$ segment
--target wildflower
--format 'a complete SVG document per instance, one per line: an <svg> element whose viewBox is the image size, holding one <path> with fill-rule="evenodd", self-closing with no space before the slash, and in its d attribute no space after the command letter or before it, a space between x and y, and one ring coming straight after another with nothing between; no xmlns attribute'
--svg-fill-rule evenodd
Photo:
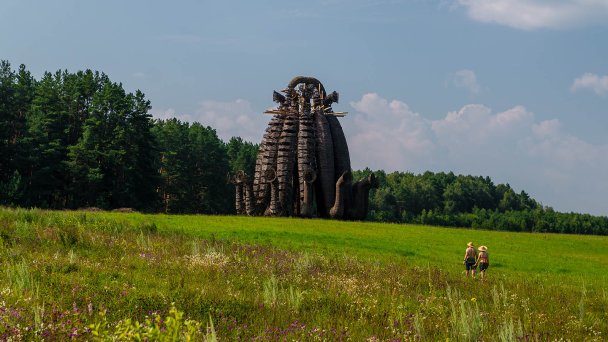
<svg viewBox="0 0 608 342"><path fill-rule="evenodd" d="M475 303L477 299L474 297L472 299L471 297L471 302Z"/></svg>

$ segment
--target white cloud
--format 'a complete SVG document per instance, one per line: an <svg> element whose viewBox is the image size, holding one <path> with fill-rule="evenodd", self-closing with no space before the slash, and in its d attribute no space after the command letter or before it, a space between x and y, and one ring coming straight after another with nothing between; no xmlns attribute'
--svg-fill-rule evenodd
<svg viewBox="0 0 608 342"><path fill-rule="evenodd" d="M472 70L464 69L456 72L450 77L449 84L454 87L464 89L468 91L471 95L475 95L479 94L481 89L477 79L476 74Z"/></svg>
<svg viewBox="0 0 608 342"><path fill-rule="evenodd" d="M388 169L402 169L404 165L412 165L432 152L434 145L430 138L429 123L414 112L403 102L395 100L389 102L373 92L362 96L361 100L349 103L357 112L342 120L347 136L352 160L354 155L358 158L357 165L373 167L381 165Z"/></svg>
<svg viewBox="0 0 608 342"><path fill-rule="evenodd" d="M506 111L494 114L490 108L479 104L470 104L462 107L459 111L449 112L444 119L432 121L431 126L436 141L442 154L437 156L442 162L442 167L447 169L465 173L489 175L507 176L501 172L511 164L513 150L519 148L524 138L530 134L530 128L534 120L534 115L521 106L517 106Z"/></svg>
<svg viewBox="0 0 608 342"><path fill-rule="evenodd" d="M161 119L176 118L182 121L189 122L198 122L206 126L210 126L216 130L218 135L222 140L227 141L234 136L240 136L245 140L255 143L259 143L270 117L254 110L249 102L238 98L237 100L229 102L206 100L200 103L200 107L192 114L176 114L175 109L170 109L162 111L152 111L153 117Z"/></svg>
<svg viewBox="0 0 608 342"><path fill-rule="evenodd" d="M604 206L608 185L604 180L605 171L608 167L608 145L594 145L565 132L559 120L536 121L534 114L522 106L516 106L505 111L494 113L492 109L480 104L469 104L456 111L448 112L444 118L437 120L430 120L411 110L407 104L398 100L389 101L374 93L363 95L359 101L350 102L354 111L342 120L347 135L353 168L359 169L367 166L376 169L422 172L427 170L438 171L452 171L456 173L489 176L497 183L509 183L516 189L525 190L542 203L563 211L588 212L607 215L608 211Z"/></svg>
<svg viewBox="0 0 608 342"><path fill-rule="evenodd" d="M551 162L560 165L565 169L575 168L587 164L593 168L592 164L604 162L608 161L608 146L590 144L584 141L579 138L563 132L561 123L556 119L541 122L532 126L533 135L528 142L529 153L535 157L545 158L547 162Z"/></svg>
<svg viewBox="0 0 608 342"><path fill-rule="evenodd" d="M478 104L470 104L464 106L458 111L450 112L446 115L445 119L433 121L431 125L433 130L439 139L453 140L455 138L461 139L466 138L467 141L474 143L483 143L490 139L496 139L503 136L512 137L513 133L523 130L526 127L533 121L534 114L529 112L522 106L517 106L504 112L493 114L491 109L485 106Z"/></svg>
<svg viewBox="0 0 608 342"><path fill-rule="evenodd" d="M604 23L608 20L608 1L604 0L555 0L551 1L543 0L456 0L457 4L466 8L469 17L482 22L495 23L519 29L529 30L543 28L562 28L576 26L585 24Z"/></svg>
<svg viewBox="0 0 608 342"><path fill-rule="evenodd" d="M241 136L244 140L256 143L260 141L270 117L254 110L249 102L241 99L230 102L224 102L207 100L202 102L200 107L195 114L196 121L200 122L205 125L209 125L217 130L218 134L223 140L227 141L234 136Z"/></svg>
<svg viewBox="0 0 608 342"><path fill-rule="evenodd" d="M527 180L529 188L535 188L539 198L545 205L551 205L562 211L589 212L593 214L608 215L608 211L605 206L608 189L608 184L605 180L605 171L608 166L608 145L594 145L563 131L561 124L557 119L539 122L533 125L533 135L525 140L522 145L530 157L531 165L525 168L531 172Z"/></svg>
<svg viewBox="0 0 608 342"><path fill-rule="evenodd" d="M538 124L533 124L532 130L535 136L541 139L554 137L557 136L561 129L561 123L556 118L551 120L545 120Z"/></svg>
<svg viewBox="0 0 608 342"><path fill-rule="evenodd" d="M580 90L588 89L593 91L597 94L602 96L608 94L608 75L603 76L599 76L595 74L591 73L586 73L575 79L570 89L570 90L574 92Z"/></svg>
<svg viewBox="0 0 608 342"><path fill-rule="evenodd" d="M189 120L184 120L183 118L179 118L176 114L175 109L171 108L164 110L157 110L153 109L151 110L151 114L154 118L158 119L165 120L173 118L177 118L183 121L191 121Z"/></svg>

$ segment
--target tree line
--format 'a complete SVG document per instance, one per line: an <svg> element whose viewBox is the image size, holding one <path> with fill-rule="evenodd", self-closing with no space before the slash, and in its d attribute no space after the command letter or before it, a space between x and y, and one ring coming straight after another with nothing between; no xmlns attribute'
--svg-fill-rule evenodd
<svg viewBox="0 0 608 342"><path fill-rule="evenodd" d="M371 191L368 218L373 221L422 224L473 228L493 230L608 235L608 217L576 213L562 213L543 205L532 198L524 191L516 193L509 184L494 184L489 177L465 175L456 175L451 172L434 173L429 171L418 175L408 172L395 172L387 174L383 170L376 171L366 170L354 171L355 179L374 173L379 183L379 187Z"/></svg>
<svg viewBox="0 0 608 342"><path fill-rule="evenodd" d="M54 209L96 207L104 209L123 208L127 207L149 212L188 213L230 213L234 211L230 194L233 189L226 182L226 174L237 169L253 169L258 146L236 137L225 143L218 138L215 130L197 123L190 124L176 119L154 121L149 113L151 105L142 92L128 93L120 83L112 82L107 75L89 70L72 73L67 71L47 72L37 81L23 65L14 71L8 61L0 61L0 204Z"/></svg>
<svg viewBox="0 0 608 342"><path fill-rule="evenodd" d="M150 114L150 103L140 91L130 93L103 73L89 70L72 73L67 71L47 72L37 81L23 64L15 71L7 61L0 61L0 205L62 209L95 207L105 209L128 208L148 212L224 214L234 214L234 187L226 182L226 175L241 170L253 175L258 146L235 136L227 142L220 140L213 128L196 123L182 122L176 119L154 120ZM368 220L492 229L608 235L608 218L576 213L560 213L541 205L523 191L517 193L507 184L494 185L490 178L427 172L420 175L404 172L389 173L366 169L354 172L355 180L374 173L381 186L371 191Z"/></svg>

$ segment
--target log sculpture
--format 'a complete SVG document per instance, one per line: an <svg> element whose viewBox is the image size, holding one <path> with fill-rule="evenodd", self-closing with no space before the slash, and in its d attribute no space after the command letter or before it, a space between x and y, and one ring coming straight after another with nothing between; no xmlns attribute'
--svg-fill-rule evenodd
<svg viewBox="0 0 608 342"><path fill-rule="evenodd" d="M310 77L296 76L281 93L273 91L273 101L279 104L277 108L264 112L273 115L266 130L260 145L253 178L241 171L227 179L236 186L236 214L278 216L320 217L351 220L364 220L368 209L368 197L370 189L378 185L373 175L367 178L353 183L351 171L349 152L344 133L338 119L347 113L333 111L332 103L338 103L339 97L337 92L326 94L324 87L317 79Z"/></svg>

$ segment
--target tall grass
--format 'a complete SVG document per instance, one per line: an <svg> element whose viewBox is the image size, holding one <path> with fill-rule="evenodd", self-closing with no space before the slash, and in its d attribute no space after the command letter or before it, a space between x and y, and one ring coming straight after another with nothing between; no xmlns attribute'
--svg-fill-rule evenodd
<svg viewBox="0 0 608 342"><path fill-rule="evenodd" d="M34 280L33 276L30 272L29 267L25 259L23 259L16 263L8 262L5 267L5 271L7 278L8 286L14 291L20 293L26 292L30 292L34 290L36 284Z"/></svg>
<svg viewBox="0 0 608 342"><path fill-rule="evenodd" d="M275 307L278 303L278 295L279 291L278 286L278 281L273 274L271 277L264 281L263 288L263 300L264 304L268 307Z"/></svg>
<svg viewBox="0 0 608 342"><path fill-rule="evenodd" d="M516 320L516 322L514 325L513 319L509 319L509 321L505 322L501 325L498 333L498 337L501 342L512 342L520 340L524 335L522 326L519 320Z"/></svg>
<svg viewBox="0 0 608 342"><path fill-rule="evenodd" d="M482 335L484 329L484 325L482 320L477 302L477 298L473 297L469 299L462 299L458 290L452 290L450 286L448 285L446 292L450 305L451 312L450 316L451 334L453 339L460 341L478 341Z"/></svg>
<svg viewBox="0 0 608 342"><path fill-rule="evenodd" d="M294 285L289 285L289 287L287 291L286 292L286 297L287 303L289 308L296 312L298 312L301 306L304 296L305 291L301 291L293 286Z"/></svg>
<svg viewBox="0 0 608 342"><path fill-rule="evenodd" d="M315 220L251 219L232 217L192 217L0 209L0 266L6 276L0 279L0 335L15 340L130 339L137 334L155 340L163 333L178 339L217 340L456 340L600 340L608 334L606 286L604 275L605 254L587 252L605 244L607 239L582 239L572 236L525 235L529 245L553 246L574 259L584 259L597 267L586 275L560 271L571 266L560 259L538 262L532 250L514 249L517 258L503 259L497 236L483 232L408 226L347 223ZM485 280L466 278L461 274L462 243L468 232L493 241L493 263ZM532 272L511 262L525 257L533 259ZM509 233L510 242L519 242L517 233Z"/></svg>

